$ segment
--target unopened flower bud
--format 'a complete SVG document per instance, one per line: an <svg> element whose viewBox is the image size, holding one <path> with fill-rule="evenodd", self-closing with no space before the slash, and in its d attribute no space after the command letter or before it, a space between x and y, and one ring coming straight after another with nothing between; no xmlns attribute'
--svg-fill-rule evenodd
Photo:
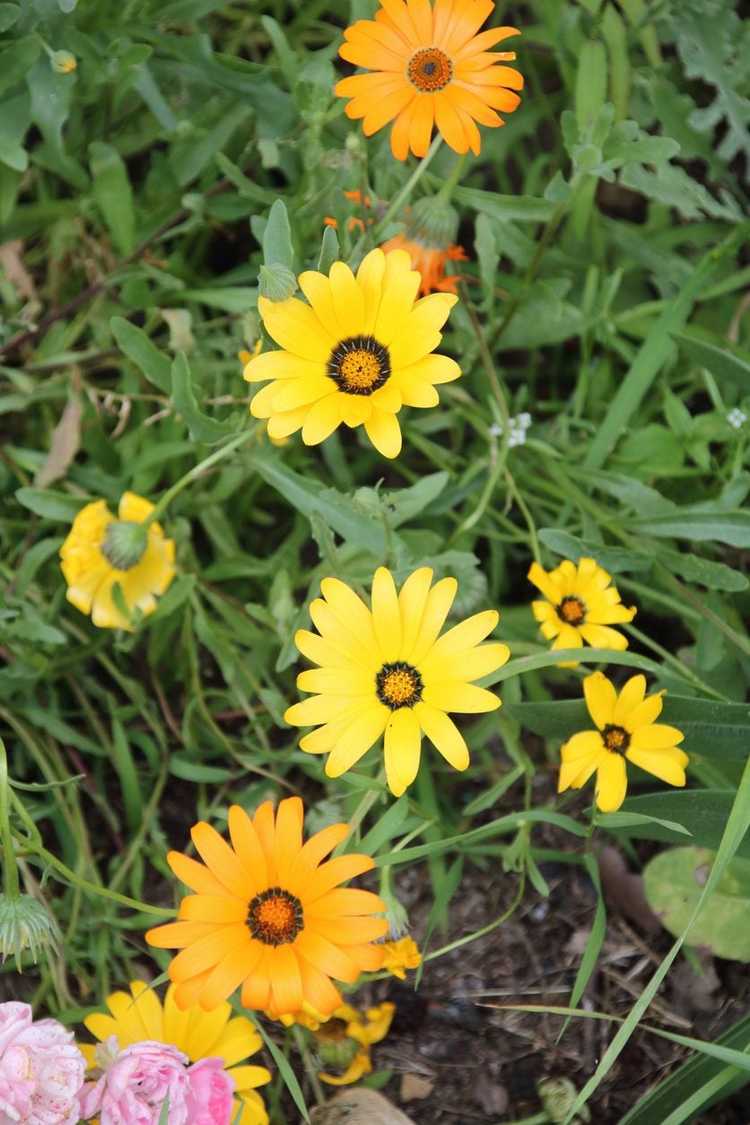
<svg viewBox="0 0 750 1125"><path fill-rule="evenodd" d="M68 51L64 50L59 50L52 53L50 57L51 66L55 73L62 75L66 75L75 71L78 65L76 57Z"/></svg>
<svg viewBox="0 0 750 1125"><path fill-rule="evenodd" d="M447 201L441 200L439 196L422 198L413 206L407 222L408 235L426 245L444 249L454 242L457 234L459 218L457 212Z"/></svg>
<svg viewBox="0 0 750 1125"><path fill-rule="evenodd" d="M113 521L108 527L102 548L102 552L116 570L127 571L139 563L147 547L148 533L144 524L131 521Z"/></svg>
<svg viewBox="0 0 750 1125"><path fill-rule="evenodd" d="M21 971L20 955L29 950L36 964L40 951L47 947L56 949L59 941L59 931L54 919L41 903L29 896L23 895L16 897L0 894L0 957L4 962L7 957L14 957L18 971Z"/></svg>

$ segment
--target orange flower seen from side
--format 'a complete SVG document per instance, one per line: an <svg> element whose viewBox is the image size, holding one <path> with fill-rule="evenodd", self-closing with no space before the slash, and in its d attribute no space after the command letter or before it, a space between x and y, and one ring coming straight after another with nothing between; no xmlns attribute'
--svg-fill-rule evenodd
<svg viewBox="0 0 750 1125"><path fill-rule="evenodd" d="M380 969L383 950L372 943L387 932L388 921L375 915L386 910L380 898L369 891L341 887L344 882L375 867L371 857L360 854L342 855L323 863L324 858L349 835L346 823L329 826L303 842L303 806L299 797L283 800L275 813L271 802L262 803L252 818L238 805L228 809L230 845L206 822L197 823L190 833L203 864L177 852L168 853L168 862L175 875L195 893L182 898L177 921L147 932L147 942L157 948L180 950L169 965L169 977L175 985L175 1003L182 1011L197 1004L210 1012L240 988L243 1008L266 1011L275 1018L298 1012L306 1003L327 1016L342 1004L342 997L330 978L353 984L362 972Z"/></svg>
<svg viewBox="0 0 750 1125"><path fill-rule="evenodd" d="M447 263L453 261L467 261L468 257L462 247L452 244L445 247L431 246L415 238L411 239L405 235L400 234L387 241L381 248L386 252L399 249L404 250L410 255L412 265L421 275L420 294L426 295L432 292L446 292L456 294L460 275L447 275L445 271Z"/></svg>
<svg viewBox="0 0 750 1125"><path fill-rule="evenodd" d="M346 29L340 57L373 73L353 75L338 82L334 93L348 99L346 116L363 122L363 132L369 137L391 122L391 149L396 159L405 160L410 151L419 158L427 154L434 127L454 151L480 153L481 142L478 124L493 128L505 124L497 111L512 113L521 101L516 91L523 89L523 76L514 68L499 64L516 59L515 52L495 52L489 49L520 31L508 26L479 30L496 6L491 0L383 0L373 20L359 20Z"/></svg>

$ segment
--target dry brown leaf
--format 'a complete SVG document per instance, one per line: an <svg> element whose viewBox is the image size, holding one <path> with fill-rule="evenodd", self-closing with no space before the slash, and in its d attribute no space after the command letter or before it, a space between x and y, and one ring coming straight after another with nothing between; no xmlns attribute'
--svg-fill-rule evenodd
<svg viewBox="0 0 750 1125"><path fill-rule="evenodd" d="M418 1074L407 1073L402 1075L400 1087L400 1096L403 1101L420 1100L427 1098L432 1093L434 1086L434 1080Z"/></svg>
<svg viewBox="0 0 750 1125"><path fill-rule="evenodd" d="M356 1088L341 1092L323 1106L314 1110L312 1114L313 1125L415 1125L412 1119L408 1117L384 1097L375 1091L363 1088Z"/></svg>
<svg viewBox="0 0 750 1125"><path fill-rule="evenodd" d="M655 933L662 929L660 921L649 905L645 894L642 876L630 872L624 859L616 848L609 846L602 849L598 856L599 870L605 898L610 908L620 913L648 933Z"/></svg>
<svg viewBox="0 0 750 1125"><path fill-rule="evenodd" d="M25 300L32 300L35 296L35 288L33 279L26 269L22 259L24 244L20 239L0 244L0 268L19 296Z"/></svg>
<svg viewBox="0 0 750 1125"><path fill-rule="evenodd" d="M74 393L67 403L53 433L49 452L47 457L35 476L34 486L43 488L64 477L80 447L80 434L82 411L81 402L78 394Z"/></svg>

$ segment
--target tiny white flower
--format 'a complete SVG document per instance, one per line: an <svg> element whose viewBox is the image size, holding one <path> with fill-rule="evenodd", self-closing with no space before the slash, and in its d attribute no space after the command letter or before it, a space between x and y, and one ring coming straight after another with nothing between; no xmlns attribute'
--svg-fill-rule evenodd
<svg viewBox="0 0 750 1125"><path fill-rule="evenodd" d="M532 421L531 415L527 412L523 412L516 417L509 418L509 431L508 446L511 448L524 444L526 439L526 432L531 425ZM493 423L489 429L490 434L495 437L501 436L503 432L503 426L499 423Z"/></svg>
<svg viewBox="0 0 750 1125"><path fill-rule="evenodd" d="M502 426L498 423L492 423L489 429L490 435L494 437L498 437L502 435Z"/></svg>
<svg viewBox="0 0 750 1125"><path fill-rule="evenodd" d="M747 414L739 408L735 407L726 414L726 420L730 426L737 430L741 429L747 421Z"/></svg>

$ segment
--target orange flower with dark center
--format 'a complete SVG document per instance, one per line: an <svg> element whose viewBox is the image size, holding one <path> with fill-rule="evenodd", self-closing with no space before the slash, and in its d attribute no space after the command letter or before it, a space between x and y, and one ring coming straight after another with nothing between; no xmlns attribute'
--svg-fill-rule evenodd
<svg viewBox="0 0 750 1125"><path fill-rule="evenodd" d="M343 1003L331 977L353 985L361 972L379 969L384 956L382 948L372 944L389 929L386 919L374 916L386 909L380 898L369 891L340 887L343 883L375 866L370 856L351 854L321 862L350 833L347 824L332 825L302 842L303 804L297 797L282 801L275 815L271 801L261 805L252 818L236 805L227 813L231 846L210 825L200 822L190 832L203 864L174 851L166 857L175 875L196 893L183 897L176 922L152 929L145 937L153 947L180 950L169 966L169 977L175 984L175 1003L182 1011L194 1005L211 1012L241 987L241 1003L246 1008L266 1011L275 1018L299 1012L306 1003L327 1016Z"/></svg>
<svg viewBox="0 0 750 1125"><path fill-rule="evenodd" d="M523 77L516 69L499 64L516 59L515 52L493 52L489 48L520 32L508 26L478 31L495 8L492 0L383 0L373 20L359 20L345 30L345 41L339 52L342 58L373 73L353 75L338 82L334 93L350 100L346 107L347 117L363 120L363 131L368 137L393 121L390 146L396 159L405 160L410 151L420 158L426 155L434 127L440 132L448 145L457 152L480 152L481 141L477 123L492 128L505 124L497 111L512 113L521 102L517 92L523 88Z"/></svg>

